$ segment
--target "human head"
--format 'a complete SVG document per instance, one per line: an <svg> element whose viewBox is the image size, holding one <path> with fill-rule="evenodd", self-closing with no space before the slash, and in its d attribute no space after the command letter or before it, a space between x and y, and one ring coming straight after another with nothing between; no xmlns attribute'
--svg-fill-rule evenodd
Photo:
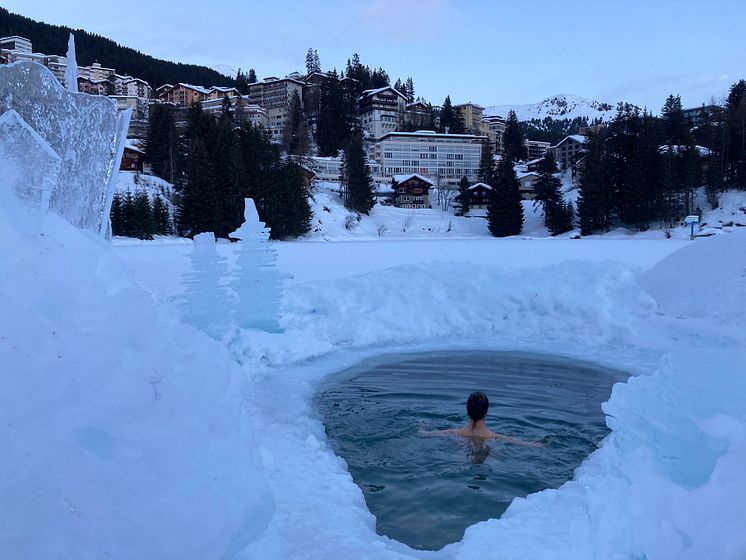
<svg viewBox="0 0 746 560"><path fill-rule="evenodd" d="M482 419L486 416L489 406L489 401L487 397L483 392L478 391L472 393L467 400L467 412L469 416L474 423Z"/></svg>

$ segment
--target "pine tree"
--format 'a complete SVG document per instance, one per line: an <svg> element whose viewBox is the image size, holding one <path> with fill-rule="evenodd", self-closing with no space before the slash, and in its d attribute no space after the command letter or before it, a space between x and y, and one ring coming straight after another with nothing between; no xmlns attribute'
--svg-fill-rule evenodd
<svg viewBox="0 0 746 560"><path fill-rule="evenodd" d="M456 197L456 201L459 206L459 215L467 215L470 210L470 189L471 183L465 175L460 181L458 186L459 188L459 193Z"/></svg>
<svg viewBox="0 0 746 560"><path fill-rule="evenodd" d="M579 223L582 235L588 235L600 231L608 231L611 226L613 214L614 200L607 181L604 152L604 138L602 134L592 136L588 143L584 161L582 175L580 181L580 192L578 200L578 207Z"/></svg>
<svg viewBox="0 0 746 560"><path fill-rule="evenodd" d="M640 129L637 135L633 151L627 162L625 173L624 189L618 193L617 208L619 219L628 226L643 231L647 229L658 214L657 201L661 200L659 195L661 162L659 127L657 120L651 115L645 112L641 119Z"/></svg>
<svg viewBox="0 0 746 560"><path fill-rule="evenodd" d="M123 232L124 228L124 201L120 192L116 192L113 197L110 215L112 234L114 236L121 236L125 234Z"/></svg>
<svg viewBox="0 0 746 560"><path fill-rule="evenodd" d="M329 79L322 82L320 90L320 104L316 135L316 142L321 156L336 156L342 147L346 135L344 120L339 118L344 112L344 102L342 89L335 70L329 73Z"/></svg>
<svg viewBox="0 0 746 560"><path fill-rule="evenodd" d="M131 226L133 236L139 239L148 240L153 239L153 235L155 231L152 208L148 194L144 190L139 190L134 196L131 220L132 218Z"/></svg>
<svg viewBox="0 0 746 560"><path fill-rule="evenodd" d="M236 76L236 88L241 95L248 95L248 84L249 86L248 76L239 69Z"/></svg>
<svg viewBox="0 0 746 560"><path fill-rule="evenodd" d="M363 146L362 136L359 134L352 137L348 142L345 147L340 179L344 192L344 204L346 208L364 214L368 214L374 205L373 192L373 181Z"/></svg>
<svg viewBox="0 0 746 560"><path fill-rule="evenodd" d="M302 156L307 154L309 146L307 129L306 128L306 121L298 92L294 91L291 98L289 108L289 113L286 119L283 134L283 146L287 154Z"/></svg>
<svg viewBox="0 0 746 560"><path fill-rule="evenodd" d="M163 105L155 104L150 110L145 150L148 155L153 173L165 179L171 183L175 183L178 177L179 145L179 136L176 128L173 107L169 105Z"/></svg>
<svg viewBox="0 0 746 560"><path fill-rule="evenodd" d="M521 234L524 219L521 194L519 181L515 172L513 160L509 157L504 157L497 166L487 214L488 228L494 237L502 237Z"/></svg>
<svg viewBox="0 0 746 560"><path fill-rule="evenodd" d="M557 165L552 152L548 151L539 163L538 168L539 177L535 184L535 191L534 206L541 205L545 218L545 224L548 228L549 215L548 214L562 203L561 187L561 180L554 175L558 172Z"/></svg>
<svg viewBox="0 0 746 560"><path fill-rule="evenodd" d="M525 138L516 115L514 111L510 110L506 122L506 128L503 137L503 153L510 159L518 161L525 160L527 156L527 149L524 142Z"/></svg>
<svg viewBox="0 0 746 560"><path fill-rule="evenodd" d="M545 224L552 236L554 236L573 230L574 210L572 202L561 200L557 203L551 204L547 206Z"/></svg>
<svg viewBox="0 0 746 560"><path fill-rule="evenodd" d="M398 91L401 93L405 93L404 90L404 86L402 81L400 80L402 79L397 79L393 87Z"/></svg>
<svg viewBox="0 0 746 560"><path fill-rule="evenodd" d="M403 92L407 98L407 103L413 103L415 100L415 91L412 78L409 76L404 84L405 91Z"/></svg>
<svg viewBox="0 0 746 560"><path fill-rule="evenodd" d="M307 74L310 74L314 72L319 72L321 71L319 58L318 53L315 49L309 48L306 55L305 65L306 65Z"/></svg>
<svg viewBox="0 0 746 560"><path fill-rule="evenodd" d="M168 208L161 195L156 193L152 203L152 212L154 227L154 234L163 235L169 235L172 231L170 217Z"/></svg>
<svg viewBox="0 0 746 560"><path fill-rule="evenodd" d="M487 141L483 141L481 147L480 162L477 176L478 180L491 185L495 170L494 154L492 142Z"/></svg>
<svg viewBox="0 0 746 560"><path fill-rule="evenodd" d="M455 118L453 106L449 95L447 95L441 108L440 113L440 123L439 132L443 133L447 132L451 132L454 125L454 120Z"/></svg>
<svg viewBox="0 0 746 560"><path fill-rule="evenodd" d="M725 110L726 116L724 149L725 155L724 169L727 182L730 186L741 189L746 188L746 81L742 80L732 85L727 98Z"/></svg>
<svg viewBox="0 0 746 560"><path fill-rule="evenodd" d="M252 68L248 71L247 80L248 84L258 83L257 82L257 78L255 70Z"/></svg>

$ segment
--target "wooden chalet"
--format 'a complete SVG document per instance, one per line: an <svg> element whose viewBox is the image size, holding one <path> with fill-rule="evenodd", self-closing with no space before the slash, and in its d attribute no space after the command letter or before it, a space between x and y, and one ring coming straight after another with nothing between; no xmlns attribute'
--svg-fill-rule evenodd
<svg viewBox="0 0 746 560"><path fill-rule="evenodd" d="M469 187L467 191L469 198L469 209L486 209L489 204L489 200L493 189L490 185L480 182Z"/></svg>
<svg viewBox="0 0 746 560"><path fill-rule="evenodd" d="M409 175L395 175L392 180L392 186L394 193L393 202L395 206L403 208L430 208L430 200L429 191L434 187L434 183L430 180L418 174L411 174Z"/></svg>

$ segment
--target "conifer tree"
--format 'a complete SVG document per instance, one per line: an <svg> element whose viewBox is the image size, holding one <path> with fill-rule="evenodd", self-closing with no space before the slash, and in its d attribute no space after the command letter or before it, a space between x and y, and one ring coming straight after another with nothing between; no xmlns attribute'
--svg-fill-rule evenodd
<svg viewBox="0 0 746 560"><path fill-rule="evenodd" d="M320 156L336 156L341 148L346 135L344 129L345 124L340 117L344 112L344 102L342 89L335 70L329 73L329 79L322 82L320 89L320 104L316 135L316 140Z"/></svg>
<svg viewBox="0 0 746 560"><path fill-rule="evenodd" d="M173 184L178 178L179 145L179 137L176 127L173 106L156 104L150 110L145 150L148 155L153 173Z"/></svg>
<svg viewBox="0 0 746 560"><path fill-rule="evenodd" d="M309 48L306 55L305 65L306 65L307 74L310 74L314 72L320 72L321 70L319 57L318 53L315 49Z"/></svg>
<svg viewBox="0 0 746 560"><path fill-rule="evenodd" d="M169 235L171 232L171 222L168 208L161 195L156 193L152 203L152 212L154 227L154 233L160 235Z"/></svg>
<svg viewBox="0 0 746 560"><path fill-rule="evenodd" d="M460 181L458 186L460 191L456 197L456 201L459 206L459 215L467 215L470 210L470 189L471 183L465 175Z"/></svg>
<svg viewBox="0 0 746 560"><path fill-rule="evenodd" d="M309 147L308 134L302 105L298 92L294 91L290 100L288 117L285 122L285 127L283 133L283 146L287 154L301 156L306 155Z"/></svg>
<svg viewBox="0 0 746 560"><path fill-rule="evenodd" d="M258 83L257 82L257 78L255 70L252 68L248 71L247 80L248 84Z"/></svg>
<svg viewBox="0 0 746 560"><path fill-rule="evenodd" d="M120 192L116 192L113 197L110 215L112 234L114 236L121 236L125 234L123 232L124 228L124 201Z"/></svg>
<svg viewBox="0 0 746 560"><path fill-rule="evenodd" d="M493 146L491 142L487 141L483 141L481 147L480 162L477 176L478 180L487 184L491 185L495 170L495 164Z"/></svg>
<svg viewBox="0 0 746 560"><path fill-rule="evenodd" d="M452 133L452 129L454 125L454 120L455 118L453 106L449 95L447 95L440 110L440 123L439 132L444 133L447 131Z"/></svg>
<svg viewBox="0 0 746 560"><path fill-rule="evenodd" d="M405 91L403 92L407 98L407 103L414 103L415 99L415 91L412 77L408 77L405 83L404 82L404 87Z"/></svg>
<svg viewBox="0 0 746 560"><path fill-rule="evenodd" d="M551 204L547 206L545 224L552 236L555 236L572 230L574 218L574 210L572 202L560 199L558 203Z"/></svg>
<svg viewBox="0 0 746 560"><path fill-rule="evenodd" d="M535 191L534 206L541 205L545 218L545 225L547 225L549 208L559 205L562 199L561 190L561 180L554 175L558 172L557 165L552 152L549 150L538 164L538 171L539 177L535 184Z"/></svg>
<svg viewBox="0 0 746 560"><path fill-rule="evenodd" d="M517 161L525 160L527 156L527 149L524 142L525 138L516 115L514 111L510 110L506 122L506 128L503 137L503 153L510 159Z"/></svg>
<svg viewBox="0 0 746 560"><path fill-rule="evenodd" d="M131 219L131 235L137 238L147 240L153 239L153 234L155 230L153 216L152 208L148 194L144 190L140 190L135 193L133 200Z"/></svg>
<svg viewBox="0 0 746 560"><path fill-rule="evenodd" d="M373 181L363 146L362 136L358 134L350 139L345 147L340 179L344 193L344 204L346 208L364 214L368 214L374 205L373 192Z"/></svg>
<svg viewBox="0 0 746 560"><path fill-rule="evenodd" d="M519 181L515 172L513 160L506 156L498 163L493 183L487 214L488 228L494 237L502 237L521 234L524 220Z"/></svg>
<svg viewBox="0 0 746 560"><path fill-rule="evenodd" d="M249 86L248 76L239 69L236 76L236 88L241 95L248 95L248 84Z"/></svg>
<svg viewBox="0 0 746 560"><path fill-rule="evenodd" d="M578 209L579 223L582 235L588 235L600 231L608 231L611 226L613 215L614 199L608 185L604 153L604 134L593 135L587 145L580 185L580 192L578 200Z"/></svg>
<svg viewBox="0 0 746 560"><path fill-rule="evenodd" d="M660 198L659 194L661 162L659 127L657 121L652 115L645 113L641 118L640 128L637 135L632 153L628 159L625 171L624 188L618 193L616 206L619 219L628 226L643 231L647 229L658 213L657 202Z"/></svg>
<svg viewBox="0 0 746 560"><path fill-rule="evenodd" d="M731 87L726 102L725 113L726 117L724 151L724 169L727 182L730 186L741 189L746 189L746 81L740 80Z"/></svg>

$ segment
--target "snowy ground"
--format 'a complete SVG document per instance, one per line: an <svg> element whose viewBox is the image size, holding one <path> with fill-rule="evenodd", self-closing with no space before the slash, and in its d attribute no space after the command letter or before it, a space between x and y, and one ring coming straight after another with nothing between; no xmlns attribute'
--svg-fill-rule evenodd
<svg viewBox="0 0 746 560"><path fill-rule="evenodd" d="M746 344L746 228L719 226L720 235L688 241L682 227L672 238L623 232L583 239L493 239L464 222L464 229L433 230L453 219L427 214L414 218L421 226L378 239L374 219L401 220L398 209L380 208L351 234L335 216L314 240L276 244L281 268L292 275L283 298L282 334L237 329L221 343L180 322L174 302L192 245L184 240L116 241L113 251L50 216L42 238L21 234L0 218L3 246L0 291L0 457L0 547L13 558L290 559L366 558L521 559L744 559L746 544L740 513L746 497L746 414L744 407ZM323 377L378 353L458 348L521 350L560 355L624 369L636 376L616 386L606 408L612 433L566 485L516 500L503 517L469 527L463 540L435 553L414 551L375 533L375 523L342 460L332 453L310 400ZM712 224L746 218L735 200L707 219ZM225 243L218 250L232 258L237 246Z"/></svg>

